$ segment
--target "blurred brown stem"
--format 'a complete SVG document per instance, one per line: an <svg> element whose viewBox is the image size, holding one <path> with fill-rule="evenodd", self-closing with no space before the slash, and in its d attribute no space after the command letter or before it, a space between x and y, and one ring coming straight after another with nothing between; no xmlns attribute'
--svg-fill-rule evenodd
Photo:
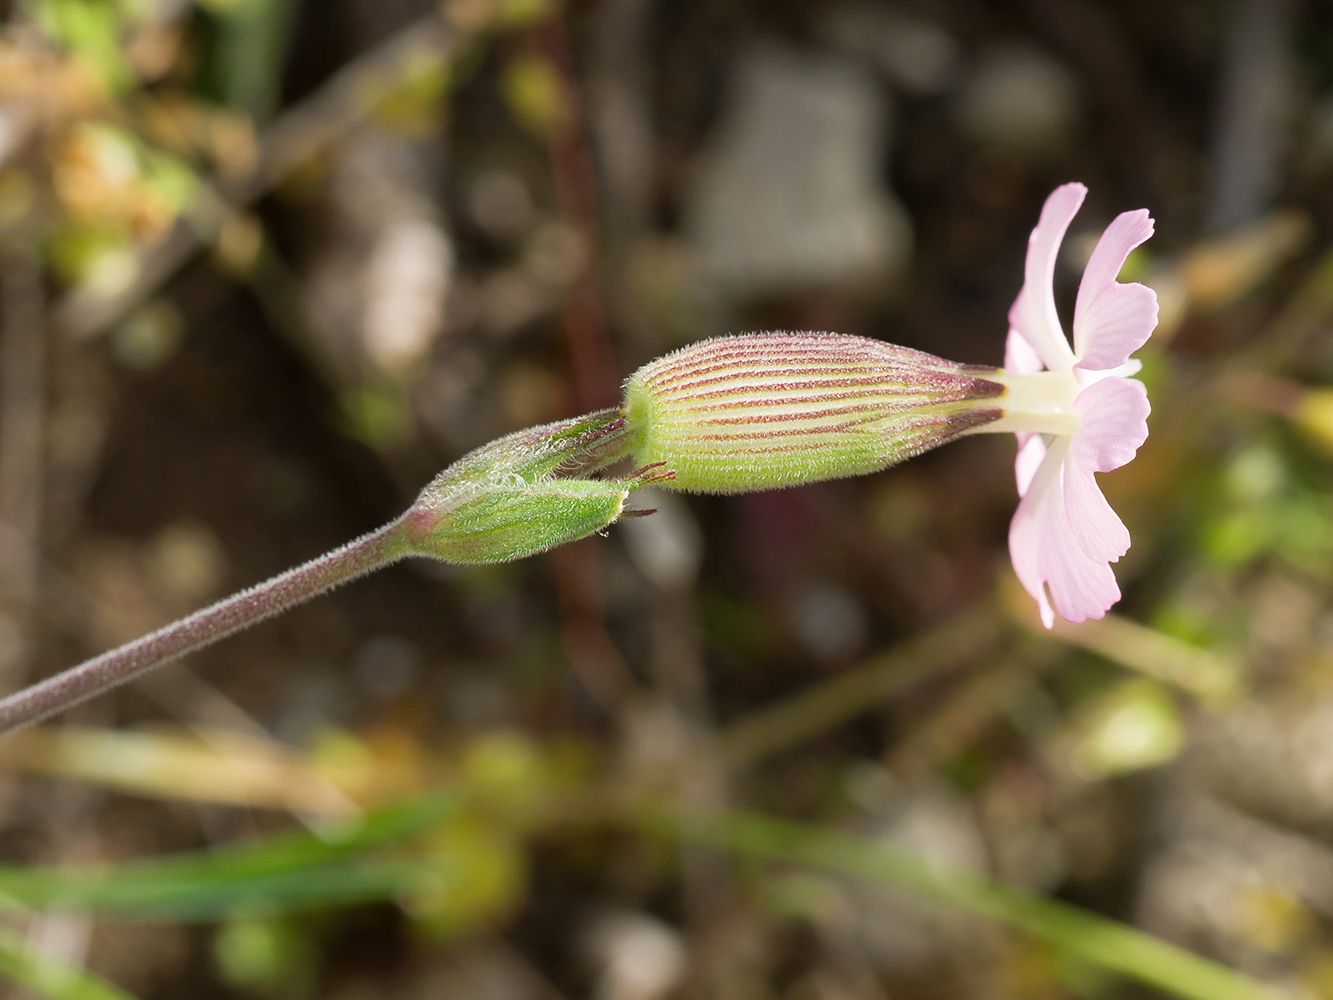
<svg viewBox="0 0 1333 1000"><path fill-rule="evenodd" d="M887 766L892 773L906 781L919 779L940 762L962 752L975 743L1012 698L1019 685L1051 669L1066 657L1067 651L1056 644L1027 640L990 661L949 695L940 707L915 724L887 756Z"/></svg>
<svg viewBox="0 0 1333 1000"><path fill-rule="evenodd" d="M616 370L608 339L596 267L597 196L596 181L583 120L566 25L558 15L533 28L534 46L555 70L560 83L563 117L546 132L557 211L566 228L582 241L585 254L576 273L569 277L563 293L561 319L568 354L575 402L579 411L614 405L618 398ZM596 552L585 542L563 547L554 554L560 610L562 642L573 669L594 701L613 718L639 687L605 628L600 562Z"/></svg>
<svg viewBox="0 0 1333 1000"><path fill-rule="evenodd" d="M552 18L533 30L536 47L555 69L562 85L561 105L565 113L560 123L548 129L548 141L557 210L564 224L586 243L586 258L566 286L562 307L562 321L570 357L577 406L580 411L613 405L618 399L616 368L610 347L596 267L597 197L596 178L584 123L566 26L561 18Z"/></svg>
<svg viewBox="0 0 1333 1000"><path fill-rule="evenodd" d="M768 755L796 745L866 711L934 672L983 654L1000 640L1005 626L995 607L986 601L930 629L860 666L789 700L740 720L719 737L717 755L727 770L739 770Z"/></svg>
<svg viewBox="0 0 1333 1000"><path fill-rule="evenodd" d="M552 553L556 577L560 619L560 639L571 668L593 702L611 718L618 718L622 707L633 696L642 694L641 688L608 634L604 624L604 604L598 555L588 539L560 547Z"/></svg>

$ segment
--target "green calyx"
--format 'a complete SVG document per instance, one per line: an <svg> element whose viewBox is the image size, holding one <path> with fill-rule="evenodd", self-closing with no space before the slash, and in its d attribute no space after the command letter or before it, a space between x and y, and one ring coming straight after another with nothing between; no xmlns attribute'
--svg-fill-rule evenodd
<svg viewBox="0 0 1333 1000"><path fill-rule="evenodd" d="M396 555L422 555L460 563L493 563L524 557L602 530L628 514L624 506L633 491L652 482L688 491L729 493L769 489L873 472L1000 420L1005 389L994 370L956 364L940 358L866 338L832 334L776 333L721 338L692 345L644 366L627 380L624 406L511 434L476 450L449 467L428 486L398 524ZM639 470L623 477L599 477L598 472L629 457Z"/></svg>
<svg viewBox="0 0 1333 1000"><path fill-rule="evenodd" d="M630 454L633 435L623 412L614 409L517 432L475 450L448 468L426 487L400 522L405 554L427 556L457 563L496 563L528 556L604 529L626 514L625 504L633 490L670 476L661 466L651 466L621 478L587 478Z"/></svg>

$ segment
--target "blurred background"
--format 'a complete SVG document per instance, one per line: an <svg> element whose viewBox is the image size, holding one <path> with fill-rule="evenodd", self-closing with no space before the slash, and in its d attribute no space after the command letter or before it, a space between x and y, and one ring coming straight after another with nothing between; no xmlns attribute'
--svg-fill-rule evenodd
<svg viewBox="0 0 1333 1000"><path fill-rule="evenodd" d="M0 37L0 688L18 688L392 519L444 465L502 433L616 403L621 378L670 348L731 331L808 328L872 336L971 363L998 364L1029 232L1050 189L1075 178L1091 188L1056 274L1066 308L1094 239L1117 212L1147 206L1158 233L1124 272L1158 290L1162 325L1142 355L1155 413L1138 460L1102 481L1135 540L1116 571L1126 598L1106 620L1045 633L1007 566L1006 530L1015 505L1010 438L973 437L871 478L736 498L637 495L658 512L542 557L486 569L407 563L338 591L0 747L0 967L23 980L16 956L61 967L22 995L70 996L85 967L133 996L665 1000L1144 997L1160 995L1059 918L1046 932L978 903L979 878L1139 929L1304 998L1333 998L1333 4L1312 0L570 0L9 0ZM972 878L948 901L904 878L764 862L751 840L662 833L643 817L694 814L797 819L810 851L836 832ZM1174 993L1205 998L1225 995L1193 966L1178 971ZM58 878L50 865L112 865L97 877Z"/></svg>

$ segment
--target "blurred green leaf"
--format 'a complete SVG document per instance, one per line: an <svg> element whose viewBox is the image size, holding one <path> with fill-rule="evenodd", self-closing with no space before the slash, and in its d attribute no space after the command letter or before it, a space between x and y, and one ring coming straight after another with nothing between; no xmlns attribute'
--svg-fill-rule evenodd
<svg viewBox="0 0 1333 1000"><path fill-rule="evenodd" d="M69 285L79 285L91 292L110 296L121 292L131 284L137 275L139 266L130 234L124 227L104 225L67 225L55 229L49 236L46 247L48 261L60 282Z"/></svg>
<svg viewBox="0 0 1333 1000"><path fill-rule="evenodd" d="M34 20L47 35L70 51L110 93L119 93L129 88L134 82L133 74L121 51L120 40L121 21L116 4L108 0L40 0L31 7Z"/></svg>
<svg viewBox="0 0 1333 1000"><path fill-rule="evenodd" d="M1151 680L1140 678L1124 682L1101 695L1080 711L1065 739L1060 741L1067 749L1068 764L1076 774L1088 780L1095 780L1163 764L1175 758L1184 744L1184 728L1175 699L1163 685Z"/></svg>
<svg viewBox="0 0 1333 1000"><path fill-rule="evenodd" d="M522 897L526 882L526 854L518 838L480 823L466 821L441 827L428 838L428 849L439 865L422 871L403 892L409 912L430 935L439 938L452 937L477 928L512 910Z"/></svg>
<svg viewBox="0 0 1333 1000"><path fill-rule="evenodd" d="M451 82L451 65L441 52L424 51L410 54L398 70L394 83L375 103L370 116L376 123L408 137L425 137L440 128L444 122L445 104L444 100Z"/></svg>
<svg viewBox="0 0 1333 1000"><path fill-rule="evenodd" d="M566 97L558 71L550 61L535 54L513 59L506 68L502 82L503 95L510 110L521 124L540 137L548 136L568 127L571 111L566 105Z"/></svg>
<svg viewBox="0 0 1333 1000"><path fill-rule="evenodd" d="M363 386L347 389L340 397L342 422L348 435L374 449L389 450L404 443L411 435L413 419L406 396L399 387L387 384L375 386Z"/></svg>
<svg viewBox="0 0 1333 1000"><path fill-rule="evenodd" d="M229 985L252 992L291 999L311 993L317 975L318 953L311 935L289 918L275 915L239 914L226 921L218 930L213 942L213 957L223 978Z"/></svg>

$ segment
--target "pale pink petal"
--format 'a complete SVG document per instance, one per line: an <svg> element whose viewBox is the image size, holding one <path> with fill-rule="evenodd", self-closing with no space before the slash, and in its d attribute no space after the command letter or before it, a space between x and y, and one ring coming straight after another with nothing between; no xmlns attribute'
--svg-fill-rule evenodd
<svg viewBox="0 0 1333 1000"><path fill-rule="evenodd" d="M1040 434L1016 434L1019 439L1019 448L1015 463L1015 475L1018 493L1020 498L1026 495L1030 485L1047 452L1046 442Z"/></svg>
<svg viewBox="0 0 1333 1000"><path fill-rule="evenodd" d="M1153 234L1153 221L1146 209L1120 214L1104 231L1088 261L1077 296L1074 321L1074 349L1079 359L1076 367L1091 370L1113 369L1122 364L1147 341L1157 323L1158 305L1155 292L1140 283L1119 283L1116 279L1130 252Z"/></svg>
<svg viewBox="0 0 1333 1000"><path fill-rule="evenodd" d="M1052 628L1054 623L1054 613L1046 593L1040 569L1040 535L1037 506L1033 497L1033 503L1029 504L1030 493L1020 503L1011 522L1009 534L1009 546L1012 564L1018 580L1038 604L1042 622L1047 629Z"/></svg>
<svg viewBox="0 0 1333 1000"><path fill-rule="evenodd" d="M1083 549L1074 533L1064 500L1065 490L1058 487L1050 490L1047 503L1043 504L1040 519L1040 571L1049 588L1051 602L1061 617L1070 622L1080 622L1090 618L1100 618L1119 600L1121 595L1112 570L1106 561L1092 558ZM1061 472L1068 473L1067 462Z"/></svg>
<svg viewBox="0 0 1333 1000"><path fill-rule="evenodd" d="M1074 404L1080 422L1072 440L1064 472L1064 501L1071 529L1084 553L1090 558L1102 562L1115 561L1125 554L1130 544L1130 533L1106 500L1095 480L1094 473L1110 471L1129 462L1148 435L1146 419L1150 411L1146 391L1139 381L1121 378L1106 378L1081 391Z"/></svg>
<svg viewBox="0 0 1333 1000"><path fill-rule="evenodd" d="M1083 506L1078 515L1085 519L1085 527L1090 527L1088 502L1076 487L1070 491L1070 477L1083 477L1070 460L1070 439L1058 436L1051 444L1011 522L1009 540L1011 558L1018 579L1038 603L1045 626L1052 627L1055 613L1072 622L1101 617L1121 596L1108 560L1090 555L1075 530L1066 498L1073 494ZM1117 524L1120 520L1106 508Z"/></svg>
<svg viewBox="0 0 1333 1000"><path fill-rule="evenodd" d="M1024 286L1010 313L1010 332L1006 347L1006 370L1027 375L1044 367L1073 372L1081 388L1074 402L1078 428L1071 434L1047 436L1020 433L1015 475L1021 499L1010 528L1009 545L1017 578L1038 603L1044 624L1051 628L1056 613L1072 623L1103 616L1121 597L1111 564L1128 550L1131 535L1099 489L1095 473L1113 470L1130 461L1147 436L1148 399L1143 384L1126 377L1138 369L1128 357L1146 341L1157 322L1156 294L1139 284L1119 284L1117 278L1129 253L1152 234L1153 222L1145 210L1122 214L1106 229L1089 260L1076 302L1073 353L1065 339L1055 312L1052 284L1058 246L1086 191L1082 185L1064 185L1050 196L1030 240Z"/></svg>
<svg viewBox="0 0 1333 1000"><path fill-rule="evenodd" d="M1078 183L1069 183L1055 189L1045 202L1037 226L1031 234L1025 264L1024 285L1009 314L1011 328L1017 329L1050 369L1069 370L1075 359L1056 312L1053 288L1056 261L1060 245L1071 221L1086 195L1086 187Z"/></svg>
<svg viewBox="0 0 1333 1000"><path fill-rule="evenodd" d="M1130 461L1148 436L1147 418L1151 410L1144 385L1135 379L1113 377L1101 380L1082 390L1075 399L1074 409L1078 417L1078 428L1073 441L1071 458L1077 467L1088 472L1106 472L1121 467Z"/></svg>
<svg viewBox="0 0 1333 1000"><path fill-rule="evenodd" d="M1019 331L1011 327L1007 336L1004 363L1005 371L1023 374L1029 374L1042 371L1046 366L1041 358ZM1022 298L1022 292L1019 300L1015 305L1015 309L1019 309Z"/></svg>
<svg viewBox="0 0 1333 1000"><path fill-rule="evenodd" d="M1102 562L1115 562L1129 550L1131 539L1128 530L1103 495L1092 473L1078 468L1071 455L1064 464L1064 501L1071 529L1084 553L1091 559Z"/></svg>
<svg viewBox="0 0 1333 1000"><path fill-rule="evenodd" d="M1042 568L1042 532L1041 521L1049 505L1049 496L1058 476L1067 448L1067 442L1057 438L1055 447L1046 451L1039 466L1029 480L1028 486L1012 519L1009 534L1009 549L1016 576L1027 591L1038 603L1043 624L1050 629L1054 623L1053 611L1044 587ZM1033 440L1041 440L1039 436L1034 436Z"/></svg>

